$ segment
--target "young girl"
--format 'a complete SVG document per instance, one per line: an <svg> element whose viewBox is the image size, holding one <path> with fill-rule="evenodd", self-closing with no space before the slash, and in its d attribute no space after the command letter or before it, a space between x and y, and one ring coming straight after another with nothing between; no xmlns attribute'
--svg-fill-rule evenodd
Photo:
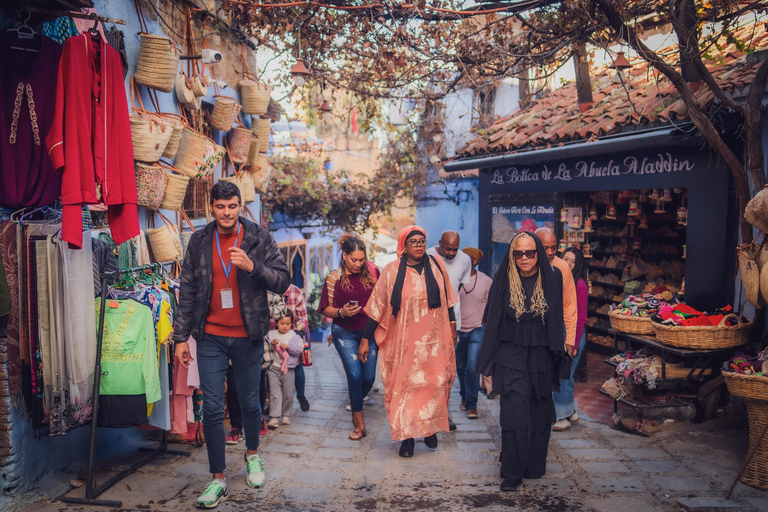
<svg viewBox="0 0 768 512"><path fill-rule="evenodd" d="M277 321L277 329L269 331L265 339L265 364L268 360L267 376L269 381L270 411L271 418L267 425L270 428L277 428L280 424L279 418L282 414L282 425L290 424L289 414L293 406L293 401L295 377L295 369L298 363L298 358L303 349L302 339L291 327L293 319L293 314L290 310L286 310L285 315Z"/></svg>

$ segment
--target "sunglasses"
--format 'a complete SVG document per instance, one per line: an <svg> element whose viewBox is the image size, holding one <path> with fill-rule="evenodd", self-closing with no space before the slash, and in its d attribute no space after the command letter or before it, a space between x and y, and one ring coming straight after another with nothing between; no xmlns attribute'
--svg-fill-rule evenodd
<svg viewBox="0 0 768 512"><path fill-rule="evenodd" d="M407 242L409 246L416 247L424 247L428 244L426 239L415 240L417 239L409 239Z"/></svg>
<svg viewBox="0 0 768 512"><path fill-rule="evenodd" d="M533 259L537 254L537 250L525 250L527 251L514 250L513 253L514 258L519 260L523 258L524 255L527 259Z"/></svg>

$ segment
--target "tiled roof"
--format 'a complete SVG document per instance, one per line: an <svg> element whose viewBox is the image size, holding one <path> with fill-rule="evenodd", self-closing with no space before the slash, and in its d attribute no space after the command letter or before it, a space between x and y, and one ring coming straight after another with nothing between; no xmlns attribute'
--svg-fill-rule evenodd
<svg viewBox="0 0 768 512"><path fill-rule="evenodd" d="M565 142L592 139L619 132L631 125L658 125L687 119L687 109L678 92L668 79L642 60L636 60L626 74L625 85L613 81L615 71L607 66L590 70L594 103L582 114L577 101L576 83L571 82L531 102L528 107L496 121L459 150L459 156L472 156L488 154L499 154L526 148L532 149L555 146ZM705 62L722 89L731 93L749 86L759 64L746 62L746 53L726 45L719 50L713 47L709 53L711 58ZM744 42L754 49L768 48L768 31L760 24L744 27L736 32L736 39ZM700 106L706 111L713 104L714 94L703 84L695 95ZM677 67L680 59L676 44L659 52L667 62Z"/></svg>

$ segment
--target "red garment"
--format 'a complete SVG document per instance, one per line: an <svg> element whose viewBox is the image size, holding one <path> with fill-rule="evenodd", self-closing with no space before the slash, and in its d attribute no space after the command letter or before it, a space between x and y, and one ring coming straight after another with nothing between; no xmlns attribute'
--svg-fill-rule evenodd
<svg viewBox="0 0 768 512"><path fill-rule="evenodd" d="M577 319L577 323L575 343L576 348L578 349L580 345L580 341L583 334L585 326L588 320L588 311L587 307L588 299L588 286L584 279L578 279L576 285Z"/></svg>
<svg viewBox="0 0 768 512"><path fill-rule="evenodd" d="M237 232L227 235L218 234L221 248L221 260L219 256L215 232L213 238L213 265L212 292L209 310L206 317L205 333L226 337L248 337L241 311L240 294L237 279L237 267L233 264L230 271L230 278L227 282L224 267L229 265L231 260L231 254L228 249L236 245L240 248L246 230L240 229L239 237ZM222 309L221 289L229 288L232 294L234 308Z"/></svg>
<svg viewBox="0 0 768 512"><path fill-rule="evenodd" d="M54 120L46 139L49 153L55 169L62 174L62 186L63 224L61 238L73 246L80 247L82 242L82 205L104 202L108 208L108 218L112 237L117 245L140 234L137 207L137 199L129 115L120 56L103 38L94 41L89 33L67 39L59 65Z"/></svg>

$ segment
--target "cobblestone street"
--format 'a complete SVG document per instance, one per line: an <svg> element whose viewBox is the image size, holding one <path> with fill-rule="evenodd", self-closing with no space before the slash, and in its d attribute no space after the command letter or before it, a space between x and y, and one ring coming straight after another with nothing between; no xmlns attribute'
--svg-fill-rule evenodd
<svg viewBox="0 0 768 512"><path fill-rule="evenodd" d="M699 425L684 424L648 439L618 432L600 423L583 420L568 432L552 434L547 477L537 481L526 481L521 491L501 494L497 456L499 448L498 400L480 399L480 419L470 421L459 408L458 387L453 388L452 408L458 431L440 434L440 447L432 452L419 439L413 459L402 459L396 454L400 443L392 442L380 392L375 394L374 403L366 407L367 437L358 443L346 438L352 429L351 414L344 409L347 402L346 383L334 348L319 343L313 344L314 366L307 369L307 393L312 409L301 414L296 403L291 425L271 431L261 444L268 484L261 491L247 488L242 444L227 447L229 498L216 509L223 511L293 511L486 510L555 511L587 510L632 512L690 510L768 510L768 493L739 484L731 501L722 500L746 453L746 428L718 420ZM192 447L192 457L160 457L104 493L100 498L124 501L121 510L177 511L194 509L193 503L209 478L205 448ZM105 510L101 507L68 506L50 499L67 488L72 474L47 477L37 493L49 493L47 498L30 504L28 494L24 511ZM114 461L96 474L100 483L130 460ZM72 491L70 495L82 494L82 489Z"/></svg>

